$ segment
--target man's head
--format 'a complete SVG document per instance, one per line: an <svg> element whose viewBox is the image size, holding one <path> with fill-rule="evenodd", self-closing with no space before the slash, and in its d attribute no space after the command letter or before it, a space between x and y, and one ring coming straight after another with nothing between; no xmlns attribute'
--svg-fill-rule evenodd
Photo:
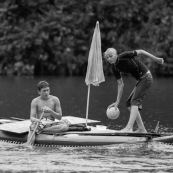
<svg viewBox="0 0 173 173"><path fill-rule="evenodd" d="M45 81L40 81L38 84L38 93L39 93L41 97L46 98L49 96L50 92L49 83Z"/></svg>
<svg viewBox="0 0 173 173"><path fill-rule="evenodd" d="M117 53L116 49L112 48L108 48L104 54L104 58L110 63L112 64L116 62L117 60Z"/></svg>

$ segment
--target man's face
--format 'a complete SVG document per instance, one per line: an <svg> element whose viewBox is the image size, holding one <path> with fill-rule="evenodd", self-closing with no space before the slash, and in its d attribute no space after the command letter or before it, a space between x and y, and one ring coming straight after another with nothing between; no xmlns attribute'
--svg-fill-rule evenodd
<svg viewBox="0 0 173 173"><path fill-rule="evenodd" d="M39 92L40 96L43 98L48 98L50 93L50 88L48 87L44 87L46 88L42 88Z"/></svg>
<svg viewBox="0 0 173 173"><path fill-rule="evenodd" d="M106 51L106 55L105 59L110 63L113 64L117 61L117 54L116 50L112 49L114 50L108 50Z"/></svg>

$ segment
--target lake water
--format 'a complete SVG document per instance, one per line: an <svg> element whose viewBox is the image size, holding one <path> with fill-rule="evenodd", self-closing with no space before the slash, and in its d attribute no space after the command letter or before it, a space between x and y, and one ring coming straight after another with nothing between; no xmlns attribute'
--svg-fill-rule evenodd
<svg viewBox="0 0 173 173"><path fill-rule="evenodd" d="M79 172L83 173L88 172L105 172L120 172L124 173L131 172L160 172L173 172L173 146L159 143L137 144L123 144L106 146L92 147L65 147L59 146L55 148L43 147L31 147L29 148L21 144L14 144L0 141L0 172L25 172L29 173L42 172L54 172L63 173L72 172L70 173ZM51 94L59 97L61 104L64 116L75 116L85 118L87 95L87 87L84 82L85 77L71 77L67 78L61 77L0 77L1 84L0 87L1 96L0 103L1 116L6 118L15 117L27 119L29 118L30 105L32 99L37 96L37 83L41 80L47 80L50 84L51 90ZM141 113L146 129L150 132L154 129L158 121L160 122L159 131L169 133L173 132L173 78L158 78L154 77L154 82L143 104L143 109ZM106 82L103 83L98 87L91 86L89 113L89 118L100 120L102 125L108 126L108 128L119 130L125 126L129 117L129 113L125 106L125 101L131 90L132 90L136 82L131 78L125 77L124 80L125 86L123 96L119 108L121 113L119 118L115 120L109 120L105 114L107 106L115 101L117 89L114 77L106 77Z"/></svg>

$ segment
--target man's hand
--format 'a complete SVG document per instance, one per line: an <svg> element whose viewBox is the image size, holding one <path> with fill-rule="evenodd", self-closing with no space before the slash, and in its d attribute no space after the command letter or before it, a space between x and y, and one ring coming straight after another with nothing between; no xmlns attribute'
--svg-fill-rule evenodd
<svg viewBox="0 0 173 173"><path fill-rule="evenodd" d="M42 112L43 111L46 113L52 113L52 109L48 108L50 107L45 106L42 108Z"/></svg>
<svg viewBox="0 0 173 173"><path fill-rule="evenodd" d="M68 125L70 125L72 123L66 119L62 119L61 121L63 121Z"/></svg>
<svg viewBox="0 0 173 173"><path fill-rule="evenodd" d="M36 118L33 118L35 119L31 121L35 123L40 123L40 120Z"/></svg>
<svg viewBox="0 0 173 173"><path fill-rule="evenodd" d="M115 111L117 108L119 103L116 101L116 102L111 104L111 105L108 106L108 109L112 107L115 107Z"/></svg>
<svg viewBox="0 0 173 173"><path fill-rule="evenodd" d="M164 63L164 59L162 58L157 58L157 63L159 64L163 64Z"/></svg>

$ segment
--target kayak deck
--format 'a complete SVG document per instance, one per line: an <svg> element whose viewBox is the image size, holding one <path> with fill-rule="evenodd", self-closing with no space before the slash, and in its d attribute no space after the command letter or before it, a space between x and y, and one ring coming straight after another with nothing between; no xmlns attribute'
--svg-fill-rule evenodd
<svg viewBox="0 0 173 173"><path fill-rule="evenodd" d="M94 126L86 126L92 130L88 131L70 131L61 133L53 134L42 134L42 133L36 136L36 139L35 144L38 145L53 145L74 146L88 146L109 145L113 144L130 143L152 142L153 141L158 142L162 142L166 143L173 144L173 134L169 134L147 133L124 133L114 130L110 129L106 129L106 126L101 126L97 125L96 127ZM0 140L9 142L20 143L26 143L28 134L29 120L24 120L26 121L20 121L3 124L0 125ZM82 123L86 122L81 118L75 117L65 117L69 120L74 124L80 123L78 122ZM100 121L93 120L90 120L91 123L95 123Z"/></svg>

